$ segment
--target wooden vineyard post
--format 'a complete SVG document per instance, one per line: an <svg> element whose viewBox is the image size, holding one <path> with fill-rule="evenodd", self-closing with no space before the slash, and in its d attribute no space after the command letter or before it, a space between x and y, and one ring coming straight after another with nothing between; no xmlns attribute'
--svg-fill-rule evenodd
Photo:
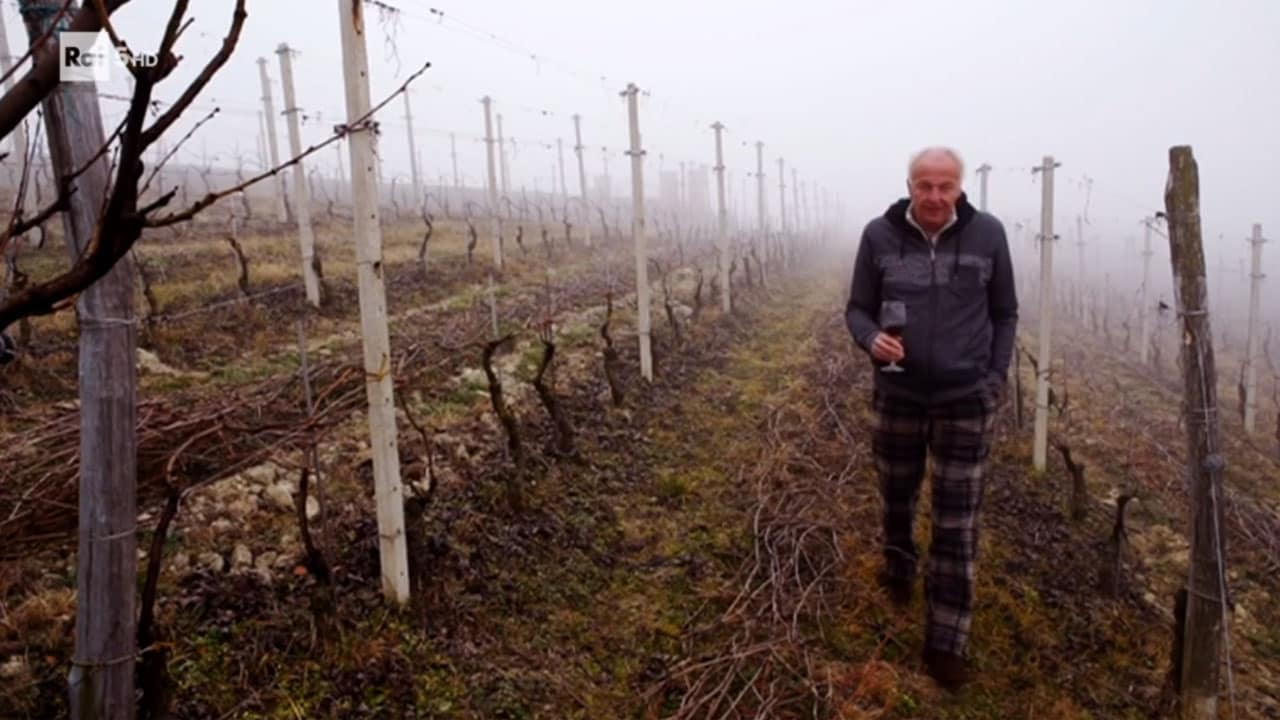
<svg viewBox="0 0 1280 720"><path fill-rule="evenodd" d="M376 160L374 124L367 122L350 128L349 145L360 306L381 563L382 586L385 597L399 603L406 603L410 595L403 501L397 441L390 344L388 331ZM348 121L353 122L369 113L371 107L363 0L338 0Z"/></svg>
<svg viewBox="0 0 1280 720"><path fill-rule="evenodd" d="M137 546L136 473L136 321L133 304L135 267L128 257L121 259L102 279L91 285L78 297L80 434L76 621L74 654L68 677L70 715L77 720L129 720L135 716ZM73 263L94 240L109 181L109 154L94 157L106 141L94 82L64 82L41 103L54 174L60 178L85 170L72 180L67 208L62 214L68 252ZM22 0L20 7L31 43L40 41L65 4L59 0Z"/></svg>
<svg viewBox="0 0 1280 720"><path fill-rule="evenodd" d="M1221 451L1215 369L1199 211L1198 167L1189 146L1176 146L1169 150L1170 167L1165 199L1176 311L1182 322L1181 352L1187 414L1186 431L1191 494L1190 563L1183 633L1182 667L1173 669L1180 674L1181 713L1184 719L1206 720L1217 717L1222 639L1227 639L1225 620L1226 589L1223 538L1222 478L1226 463Z"/></svg>

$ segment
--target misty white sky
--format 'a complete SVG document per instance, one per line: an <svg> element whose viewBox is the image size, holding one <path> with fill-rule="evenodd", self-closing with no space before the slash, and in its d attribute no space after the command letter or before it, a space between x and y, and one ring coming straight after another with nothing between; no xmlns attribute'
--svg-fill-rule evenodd
<svg viewBox="0 0 1280 720"><path fill-rule="evenodd" d="M1011 0L771 3L749 0L619 2L595 0L384 0L399 13L369 12L375 102L427 59L434 65L413 91L419 149L428 178L450 175L448 132L456 131L462 172L473 186L483 178L481 95L492 95L516 144L512 185L547 188L556 156L542 144L565 138L570 191L576 191L571 114L582 114L589 176L601 171L606 145L615 191L628 189L625 106L617 93L630 81L647 91L641 118L650 193L660 165L713 163L711 121L724 121L733 196L741 195L744 173L754 170L754 141L764 141L771 211L776 210L777 156L842 198L854 230L902 194L907 155L924 144L954 144L973 166L991 163L990 206L1011 228L1019 219L1038 224L1039 188L1028 169L1050 153L1059 161L1056 230L1070 241L1085 204L1084 176L1094 179L1085 234L1091 255L1128 264L1125 238L1141 238L1139 218L1162 207L1169 145L1190 143L1200 164L1205 237L1211 264L1221 255L1234 269L1253 221L1280 240L1276 170L1280 165L1280 41L1280 0L1079 0L1028 3ZM344 115L337 0L248 0L250 18L237 52L203 100L227 111L190 143L186 158L256 156L260 94L256 57L269 58L277 109L282 107L275 47L285 41L302 53L294 62L300 105L321 117L303 128L308 141L319 139ZM183 40L184 72L164 85L159 96L172 99L224 36L231 0L202 0L193 4L196 24ZM117 17L137 51L155 43L171 2L134 0ZM402 103L396 102L384 116L383 154L389 175L408 175ZM12 0L4 0L10 42L18 50L26 45ZM1270 275L1280 278L1280 244L1267 246ZM119 103L103 102L109 117L120 112ZM320 161L331 167L338 155L329 151Z"/></svg>

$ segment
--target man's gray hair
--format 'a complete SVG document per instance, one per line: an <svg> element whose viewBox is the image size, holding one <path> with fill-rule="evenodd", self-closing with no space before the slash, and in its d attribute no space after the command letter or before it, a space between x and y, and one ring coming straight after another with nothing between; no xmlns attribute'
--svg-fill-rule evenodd
<svg viewBox="0 0 1280 720"><path fill-rule="evenodd" d="M915 168L920 161L928 157L939 155L950 157L958 166L960 179L964 177L965 165L963 159L955 149L945 146L931 146L921 150L911 156L908 166L908 181L912 177Z"/></svg>

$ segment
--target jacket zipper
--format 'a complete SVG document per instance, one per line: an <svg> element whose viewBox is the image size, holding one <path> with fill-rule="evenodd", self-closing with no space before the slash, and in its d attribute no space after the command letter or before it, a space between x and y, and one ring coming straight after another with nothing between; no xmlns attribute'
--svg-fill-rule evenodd
<svg viewBox="0 0 1280 720"><path fill-rule="evenodd" d="M929 298L929 321L933 322L937 312L936 307L937 284L936 277L936 246L923 231L916 228L930 251L931 276ZM926 378L926 385L931 388L933 384L933 349L934 333L930 332L925 362Z"/></svg>
<svg viewBox="0 0 1280 720"><path fill-rule="evenodd" d="M936 269L936 246L919 227L911 227L922 237L930 252L931 277L930 281L929 304L930 322L937 315L937 297L938 287ZM930 331L925 365L927 386L932 388L933 384L934 358L934 334ZM941 242L946 236L955 234L955 228L954 223L938 235L937 241ZM926 393L927 402L932 393ZM912 224L908 220L908 225Z"/></svg>
<svg viewBox="0 0 1280 720"><path fill-rule="evenodd" d="M931 323L937 316L936 304L937 289L936 270L936 246L930 241L930 253L931 269L929 317ZM933 386L934 352L934 333L930 331L926 361L926 376L927 386L930 390ZM932 394L927 392L927 396Z"/></svg>

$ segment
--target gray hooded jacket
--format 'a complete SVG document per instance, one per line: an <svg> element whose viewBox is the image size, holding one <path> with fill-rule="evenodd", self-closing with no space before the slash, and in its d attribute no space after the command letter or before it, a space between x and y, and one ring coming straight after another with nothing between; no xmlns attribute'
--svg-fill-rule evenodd
<svg viewBox="0 0 1280 720"><path fill-rule="evenodd" d="M956 205L956 220L937 240L936 247L905 218L910 201L902 199L865 227L858 250L845 319L856 344L868 353L879 329L878 318L882 300L904 300L908 315L902 337L906 358L898 363L906 370L901 373L874 372L876 387L884 393L927 405L936 405L981 392L998 392L1005 382L1015 339L1017 320L1017 300L1009 250L1004 228L996 217L973 208L962 193Z"/></svg>

